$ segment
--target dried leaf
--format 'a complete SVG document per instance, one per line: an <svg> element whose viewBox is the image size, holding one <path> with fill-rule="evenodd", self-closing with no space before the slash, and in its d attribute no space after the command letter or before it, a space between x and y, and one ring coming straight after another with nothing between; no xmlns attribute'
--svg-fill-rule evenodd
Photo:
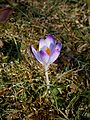
<svg viewBox="0 0 90 120"><path fill-rule="evenodd" d="M11 8L6 7L4 8L0 8L0 22L6 22L9 18L13 11Z"/></svg>

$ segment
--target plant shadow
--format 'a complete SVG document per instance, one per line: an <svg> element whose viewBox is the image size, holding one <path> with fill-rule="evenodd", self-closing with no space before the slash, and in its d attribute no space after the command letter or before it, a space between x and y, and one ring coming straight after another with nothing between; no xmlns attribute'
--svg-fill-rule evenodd
<svg viewBox="0 0 90 120"><path fill-rule="evenodd" d="M9 41L5 41L3 42L3 46L4 47L0 48L0 52L4 55L6 59L4 59L8 62L13 61L18 59L21 60L21 52L20 51L21 43L15 40L7 40Z"/></svg>

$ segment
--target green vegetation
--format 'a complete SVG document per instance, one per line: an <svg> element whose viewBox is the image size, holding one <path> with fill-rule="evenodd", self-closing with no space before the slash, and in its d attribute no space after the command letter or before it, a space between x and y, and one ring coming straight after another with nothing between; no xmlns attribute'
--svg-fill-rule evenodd
<svg viewBox="0 0 90 120"><path fill-rule="evenodd" d="M89 20L90 22L89 14L90 10L88 8L88 3L84 0L85 1L79 0L40 0L22 0L16 3L10 2L9 4L7 0L7 4L12 7L14 11L6 23L0 23L0 120L90 120L90 27ZM40 38L43 38L49 33L53 34L57 40L62 42L63 46L61 53L57 61L49 67L50 91L46 96L45 92L47 88L45 80L44 69L40 63L39 64L28 50L28 45L33 44L36 49ZM3 4L6 0L2 0Z"/></svg>

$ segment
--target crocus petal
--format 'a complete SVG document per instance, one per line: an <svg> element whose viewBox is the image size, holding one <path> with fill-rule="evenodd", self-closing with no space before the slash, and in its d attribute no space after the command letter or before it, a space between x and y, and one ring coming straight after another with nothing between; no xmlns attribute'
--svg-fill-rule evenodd
<svg viewBox="0 0 90 120"><path fill-rule="evenodd" d="M55 50L61 51L62 45L63 44L59 43L57 45L56 43Z"/></svg>
<svg viewBox="0 0 90 120"><path fill-rule="evenodd" d="M55 44L55 41L53 36L49 34L46 38L45 41L48 48L49 48L51 44Z"/></svg>
<svg viewBox="0 0 90 120"><path fill-rule="evenodd" d="M56 49L55 50L53 53L50 57L49 62L48 60L48 65L53 63L58 57L60 53L60 51Z"/></svg>
<svg viewBox="0 0 90 120"><path fill-rule="evenodd" d="M60 43L56 44L55 48L52 48L55 50L51 50L52 52L51 56L50 54L50 60L49 58L48 64L50 64L54 62L58 57L60 53L61 47L62 49L62 45L63 44Z"/></svg>
<svg viewBox="0 0 90 120"><path fill-rule="evenodd" d="M46 47L46 43L44 39L40 39L39 44L39 52L45 45Z"/></svg>
<svg viewBox="0 0 90 120"><path fill-rule="evenodd" d="M49 48L51 52L52 55L55 49L56 45L51 43Z"/></svg>
<svg viewBox="0 0 90 120"><path fill-rule="evenodd" d="M43 64L42 60L40 56L39 52L36 51L33 46L31 46L31 50L36 59L42 64Z"/></svg>
<svg viewBox="0 0 90 120"><path fill-rule="evenodd" d="M49 58L49 56L45 51L41 50L40 52L40 56L42 60L42 61L44 64L45 66L48 62Z"/></svg>

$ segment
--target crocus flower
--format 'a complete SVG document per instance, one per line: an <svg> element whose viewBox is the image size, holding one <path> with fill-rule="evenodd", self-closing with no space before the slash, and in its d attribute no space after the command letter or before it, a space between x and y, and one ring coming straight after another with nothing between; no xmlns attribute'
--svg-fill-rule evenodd
<svg viewBox="0 0 90 120"><path fill-rule="evenodd" d="M33 54L38 61L45 66L48 66L54 62L58 57L60 53L61 47L62 49L62 44L60 43L56 43L56 42L53 36L49 34L46 38L44 41L44 39L40 39L39 44L39 51L36 51L32 45L31 46L31 50Z"/></svg>
<svg viewBox="0 0 90 120"><path fill-rule="evenodd" d="M56 43L56 42L53 36L49 34L49 35L46 36L46 39L40 39L39 44L39 49L37 52L35 49L31 44L31 50L35 58L43 65L44 65L45 69L45 71L47 82L47 86L49 84L48 73L47 74L48 66L54 62L58 57L60 53L62 46L62 44L60 43Z"/></svg>

